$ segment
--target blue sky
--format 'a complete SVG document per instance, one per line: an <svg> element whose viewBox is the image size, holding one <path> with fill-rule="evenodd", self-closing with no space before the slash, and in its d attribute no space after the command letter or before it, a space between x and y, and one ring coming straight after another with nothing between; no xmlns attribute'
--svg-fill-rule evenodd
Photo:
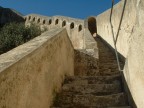
<svg viewBox="0 0 144 108"><path fill-rule="evenodd" d="M59 15L66 16L83 19L89 16L95 15L93 16L95 16L110 8L111 6L111 0L0 0L0 6L8 8L12 8L16 10L24 15L31 14L29 13L33 13L49 16ZM119 0L115 0L116 4Z"/></svg>

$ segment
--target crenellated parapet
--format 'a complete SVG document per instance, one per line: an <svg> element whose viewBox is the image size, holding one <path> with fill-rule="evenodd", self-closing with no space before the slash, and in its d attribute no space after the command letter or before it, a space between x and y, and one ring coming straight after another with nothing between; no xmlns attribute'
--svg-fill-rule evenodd
<svg viewBox="0 0 144 108"><path fill-rule="evenodd" d="M39 15L37 14L30 14L24 17L27 25L28 23L32 22L40 25L47 25L48 28L59 27L59 28L64 27L66 27L68 29L76 29L80 32L82 29L84 25L84 20L73 18L62 16L51 16L53 17Z"/></svg>
<svg viewBox="0 0 144 108"><path fill-rule="evenodd" d="M53 17L39 15L37 14L30 14L24 17L25 18L25 22L27 26L28 25L32 23L38 24L41 28L42 32L44 30L49 30L55 28L66 28L66 29L71 40L75 48L80 49L84 48L84 34L83 36L84 32L84 20L73 18L62 16L51 16Z"/></svg>

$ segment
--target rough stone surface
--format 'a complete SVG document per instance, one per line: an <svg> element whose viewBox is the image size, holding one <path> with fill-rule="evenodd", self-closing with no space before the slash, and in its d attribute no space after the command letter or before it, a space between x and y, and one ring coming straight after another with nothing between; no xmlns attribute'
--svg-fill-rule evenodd
<svg viewBox="0 0 144 108"><path fill-rule="evenodd" d="M93 54L95 53L93 52L91 53L90 51L82 50L75 50L75 65L74 63L75 67L74 69L76 73L74 74L76 75L80 75L87 76L87 75L91 76L96 75L99 71L98 66L99 68L98 59L99 58L95 58Z"/></svg>
<svg viewBox="0 0 144 108"><path fill-rule="evenodd" d="M74 76L66 77L65 82L63 83L68 84L103 84L108 83L106 84L116 83L120 81L121 80L121 76L119 73L119 75L105 76Z"/></svg>
<svg viewBox="0 0 144 108"><path fill-rule="evenodd" d="M87 52L83 51L85 50L79 51L76 50L75 57L76 55L75 64L75 76L67 77L65 80L60 93L58 93L55 99L54 104L55 107L66 108L102 108L115 107L128 106L128 102L127 97L124 92L122 86L122 77L119 72L114 72L117 71L117 66L111 63L116 62L115 56L111 54L113 53L98 39L96 39L97 43L98 43L99 55L99 65L95 65L97 60L94 60L95 62L91 62L93 61L94 57ZM99 68L95 68L94 65L99 67L104 65L104 67ZM110 67L110 71L106 72L104 71L109 70ZM103 59L107 57L107 60ZM104 68L105 70L102 69Z"/></svg>

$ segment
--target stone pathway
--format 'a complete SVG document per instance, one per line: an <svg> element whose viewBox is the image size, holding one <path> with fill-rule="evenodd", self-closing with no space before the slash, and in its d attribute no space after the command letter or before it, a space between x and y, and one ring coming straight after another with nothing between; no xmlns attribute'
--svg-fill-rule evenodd
<svg viewBox="0 0 144 108"><path fill-rule="evenodd" d="M62 89L62 91L58 94L57 95L54 102L54 106L51 108L131 108L128 103L126 94L124 92L122 88L122 84L121 77L120 73L119 73L115 57L111 51L107 46L103 44L99 38L97 38L98 45L99 51L99 64L97 63L95 59L88 54L85 50L78 51L77 49L75 52L75 76L67 77L64 82Z"/></svg>

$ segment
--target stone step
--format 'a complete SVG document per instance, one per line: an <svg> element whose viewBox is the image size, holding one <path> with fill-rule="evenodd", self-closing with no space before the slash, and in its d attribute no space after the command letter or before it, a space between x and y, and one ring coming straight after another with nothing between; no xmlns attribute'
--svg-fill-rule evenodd
<svg viewBox="0 0 144 108"><path fill-rule="evenodd" d="M99 70L101 71L96 75L102 76L106 76L117 75L121 73L119 72L113 72L111 69L111 72L103 71Z"/></svg>
<svg viewBox="0 0 144 108"><path fill-rule="evenodd" d="M98 71L98 69L88 69L90 70L82 69L75 69L75 71L74 75L77 76L97 76L104 75L102 76L112 75L116 75L120 73L118 69L119 68L107 68L101 69L101 67Z"/></svg>
<svg viewBox="0 0 144 108"><path fill-rule="evenodd" d="M103 54L104 55L100 55L99 58L100 59L112 60L116 60L115 56L107 56Z"/></svg>
<svg viewBox="0 0 144 108"><path fill-rule="evenodd" d="M97 108L104 108L114 106L125 106L129 103L127 103L126 95L125 97L124 93L113 94L113 95L98 96L90 94L82 95L76 95L72 93L60 93L58 96L58 97L54 104L56 107L59 106L61 107L66 106L81 106L78 108L84 108L89 106Z"/></svg>
<svg viewBox="0 0 144 108"><path fill-rule="evenodd" d="M104 54L102 54L98 57L101 59L112 60L116 60L116 57L112 55Z"/></svg>
<svg viewBox="0 0 144 108"><path fill-rule="evenodd" d="M99 69L97 69L91 68L87 69L84 67L85 68L81 68L77 67L74 71L75 71L74 74L76 76L95 76L99 73Z"/></svg>
<svg viewBox="0 0 144 108"><path fill-rule="evenodd" d="M99 51L100 53L104 53L113 55L115 54L111 53L111 51L107 49L100 49Z"/></svg>
<svg viewBox="0 0 144 108"><path fill-rule="evenodd" d="M105 73L111 72L109 73L114 72L114 73L118 72L118 68L110 68L112 67L108 68L107 67L105 68L99 68L99 71L102 72L107 72Z"/></svg>
<svg viewBox="0 0 144 108"><path fill-rule="evenodd" d="M102 55L114 57L116 56L114 55L108 51L108 52L100 50L100 52L98 52Z"/></svg>
<svg viewBox="0 0 144 108"><path fill-rule="evenodd" d="M66 84L109 84L116 83L121 81L121 75L119 74L115 75L109 76L72 76L66 77L65 81L63 82Z"/></svg>
<svg viewBox="0 0 144 108"><path fill-rule="evenodd" d="M118 67L102 67L104 68L99 68L99 70L104 71L106 71L110 69L111 71L115 71L118 70Z"/></svg>
<svg viewBox="0 0 144 108"><path fill-rule="evenodd" d="M106 66L110 67L108 66L113 67L117 67L119 65L116 63L108 63L110 64L106 63L108 64L103 64L98 67L108 67ZM122 64L121 65L122 67Z"/></svg>
<svg viewBox="0 0 144 108"><path fill-rule="evenodd" d="M77 51L75 51L75 74L76 76L71 77L67 77L64 82L61 93L57 95L55 103L55 107L51 107L54 108L131 108L131 107L126 105L128 105L127 99L125 95L122 91L121 77L120 72L119 73L115 54L104 44L98 39L97 44L98 42L99 54L99 61L96 60L98 59L93 59L91 54L85 50Z"/></svg>
<svg viewBox="0 0 144 108"><path fill-rule="evenodd" d="M107 107L110 108L133 108L129 106L122 106L120 107Z"/></svg>
<svg viewBox="0 0 144 108"><path fill-rule="evenodd" d="M111 55L111 50L110 50L102 45L101 46L100 44L99 49L100 52L104 52L105 50L106 53L110 53Z"/></svg>
<svg viewBox="0 0 144 108"><path fill-rule="evenodd" d="M102 72L107 74L108 73L119 73L119 72L118 68L101 68L100 67L99 72L103 73Z"/></svg>
<svg viewBox="0 0 144 108"><path fill-rule="evenodd" d="M99 63L99 65L104 65L108 63L113 63L117 64L117 62L116 61L112 61L102 60L100 58Z"/></svg>
<svg viewBox="0 0 144 108"><path fill-rule="evenodd" d="M116 64L117 64L117 61L115 60L111 60L114 62L103 63L102 65L111 64L109 65ZM121 61L120 64L123 64ZM101 61L100 59L99 61ZM109 61L111 61L110 59Z"/></svg>
<svg viewBox="0 0 144 108"><path fill-rule="evenodd" d="M89 69L97 69L98 67L98 65L96 64L90 63L88 64L78 63L75 65L75 69L80 68L78 69L83 69L83 68L88 70Z"/></svg>
<svg viewBox="0 0 144 108"><path fill-rule="evenodd" d="M111 53L111 50L110 50L106 47L104 45L100 45L99 47L99 51L106 51L110 53Z"/></svg>
<svg viewBox="0 0 144 108"><path fill-rule="evenodd" d="M117 62L112 62L114 63L104 63L101 65L117 65ZM120 63L121 65L123 64L121 63Z"/></svg>
<svg viewBox="0 0 144 108"><path fill-rule="evenodd" d="M105 53L101 53L100 57L102 58L113 59L115 59L116 61L116 59L115 55L113 55ZM109 57L110 58L108 58L108 57Z"/></svg>
<svg viewBox="0 0 144 108"><path fill-rule="evenodd" d="M103 70L112 69L118 69L118 66L114 67L110 66L112 67L108 66L110 67L100 67L99 69Z"/></svg>
<svg viewBox="0 0 144 108"><path fill-rule="evenodd" d="M94 106L95 107L91 106L84 107L76 106L64 106L66 107L62 106L64 107L50 107L53 108L98 108ZM105 107L106 108L133 108L129 106L123 106L121 107ZM100 107L99 106L99 108L100 108ZM104 108L104 107L103 107L103 108Z"/></svg>
<svg viewBox="0 0 144 108"><path fill-rule="evenodd" d="M99 62L104 64L105 63L115 63L116 65L117 61L115 60L109 60L101 59L100 57Z"/></svg>
<svg viewBox="0 0 144 108"><path fill-rule="evenodd" d="M101 53L99 57L102 58L111 59L115 59L116 61L116 59L115 55L105 54L107 53Z"/></svg>
<svg viewBox="0 0 144 108"><path fill-rule="evenodd" d="M100 59L112 60L116 60L115 56L112 56L100 55L99 58Z"/></svg>
<svg viewBox="0 0 144 108"><path fill-rule="evenodd" d="M117 66L117 61L116 63L108 62L99 62L99 67L108 66ZM109 65L107 65L107 63L112 63ZM111 65L114 64L116 65Z"/></svg>
<svg viewBox="0 0 144 108"><path fill-rule="evenodd" d="M113 56L110 56L100 55L99 58L105 60L103 59L108 60L115 60L117 59Z"/></svg>
<svg viewBox="0 0 144 108"><path fill-rule="evenodd" d="M101 54L102 57L105 57L106 55L106 57L110 56L111 57L115 57L115 55L108 51L109 52L103 51L102 50L98 53ZM103 54L104 56L102 56Z"/></svg>
<svg viewBox="0 0 144 108"><path fill-rule="evenodd" d="M87 85L83 84L79 85L81 84L64 84L63 88L62 86L62 91L65 92L73 92L75 94L94 94L98 96L99 95L106 95L115 94L121 92L122 92L121 84L120 83L117 83L113 84L85 84Z"/></svg>
<svg viewBox="0 0 144 108"><path fill-rule="evenodd" d="M106 55L103 57L107 56L114 57L116 56L114 55L109 52L104 51L100 51L99 54L104 55Z"/></svg>

